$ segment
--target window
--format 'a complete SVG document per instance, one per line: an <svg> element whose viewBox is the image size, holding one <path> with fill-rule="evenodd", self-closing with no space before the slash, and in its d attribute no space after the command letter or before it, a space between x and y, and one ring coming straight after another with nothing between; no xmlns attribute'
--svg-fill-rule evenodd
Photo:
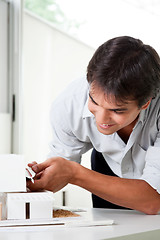
<svg viewBox="0 0 160 240"><path fill-rule="evenodd" d="M30 11L53 23L59 28L63 30L91 46L96 48L102 43L108 39L120 35L128 35L139 38L144 41L146 41L152 45L159 48L159 40L157 36L157 29L159 29L160 15L160 0L91 0L83 0L79 1L71 0L46 0L42 1L32 0L25 0L25 8ZM152 39L154 34L156 38Z"/></svg>

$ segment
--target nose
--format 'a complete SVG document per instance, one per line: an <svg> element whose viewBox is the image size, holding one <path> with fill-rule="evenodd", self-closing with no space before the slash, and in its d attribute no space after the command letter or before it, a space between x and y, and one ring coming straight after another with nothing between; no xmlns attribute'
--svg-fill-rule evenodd
<svg viewBox="0 0 160 240"><path fill-rule="evenodd" d="M102 109L98 109L100 110L96 112L96 116L95 116L97 124L98 123L103 124L107 124L111 122L111 117L110 112L105 109L101 108Z"/></svg>

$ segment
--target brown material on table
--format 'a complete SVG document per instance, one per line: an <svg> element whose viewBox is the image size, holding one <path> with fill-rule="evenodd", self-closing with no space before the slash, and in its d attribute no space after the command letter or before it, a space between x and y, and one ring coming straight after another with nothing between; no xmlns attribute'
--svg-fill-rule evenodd
<svg viewBox="0 0 160 240"><path fill-rule="evenodd" d="M76 217L81 216L73 212L66 210L60 209L56 209L58 210L53 210L53 218L66 217Z"/></svg>

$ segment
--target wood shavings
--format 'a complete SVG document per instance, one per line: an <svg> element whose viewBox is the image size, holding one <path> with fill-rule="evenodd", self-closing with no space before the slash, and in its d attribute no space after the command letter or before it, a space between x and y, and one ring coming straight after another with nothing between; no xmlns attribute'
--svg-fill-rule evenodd
<svg viewBox="0 0 160 240"><path fill-rule="evenodd" d="M73 212L66 210L60 209L56 209L58 210L53 210L53 218L68 217L76 217L81 216Z"/></svg>

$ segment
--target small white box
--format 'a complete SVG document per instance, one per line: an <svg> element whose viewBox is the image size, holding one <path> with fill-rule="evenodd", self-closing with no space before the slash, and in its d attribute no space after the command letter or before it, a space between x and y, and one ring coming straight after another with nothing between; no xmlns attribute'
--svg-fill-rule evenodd
<svg viewBox="0 0 160 240"><path fill-rule="evenodd" d="M4 154L0 155L0 192L26 192L26 188L25 165L25 161L23 156L22 155L10 154Z"/></svg>
<svg viewBox="0 0 160 240"><path fill-rule="evenodd" d="M24 193L7 193L7 219L37 219L42 218L47 219L52 218L53 214L52 215L53 207L53 193L51 192L28 192Z"/></svg>

